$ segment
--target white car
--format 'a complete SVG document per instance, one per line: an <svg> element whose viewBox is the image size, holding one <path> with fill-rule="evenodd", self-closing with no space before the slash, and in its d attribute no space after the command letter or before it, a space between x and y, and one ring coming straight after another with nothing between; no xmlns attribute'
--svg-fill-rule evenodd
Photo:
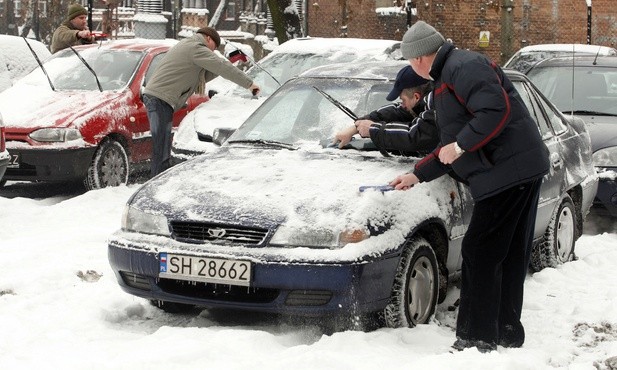
<svg viewBox="0 0 617 370"><path fill-rule="evenodd" d="M311 68L327 64L366 61L402 60L400 41L344 38L299 38L286 41L246 72L262 90L258 97L253 97L249 91L219 77L207 84L207 90L218 92L206 103L201 105L184 118L174 136L172 147L172 154L174 161L178 162L213 149L212 136L215 128L237 128L279 87L288 80Z"/></svg>
<svg viewBox="0 0 617 370"><path fill-rule="evenodd" d="M579 44L539 44L524 47L519 50L505 63L503 67L515 69L523 73L525 73L539 61L554 57L561 56L597 55L600 56L617 55L617 49L610 47L597 45Z"/></svg>
<svg viewBox="0 0 617 370"><path fill-rule="evenodd" d="M6 35L0 35L0 92L12 86L17 80L31 71L39 65L30 48L34 51L41 62L47 59L51 54L44 44L36 40L16 36Z"/></svg>

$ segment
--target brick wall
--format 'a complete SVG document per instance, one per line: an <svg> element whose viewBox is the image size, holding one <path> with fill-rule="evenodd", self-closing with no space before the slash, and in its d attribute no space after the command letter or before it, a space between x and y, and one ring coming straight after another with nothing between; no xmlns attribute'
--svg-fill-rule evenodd
<svg viewBox="0 0 617 370"><path fill-rule="evenodd" d="M587 5L585 0L416 0L417 8L417 18L435 26L445 37L450 39L459 47L485 53L498 63L503 63L518 49L527 45L546 43L587 43ZM308 11L308 28L310 36L333 37L343 36L360 38L401 39L406 28L406 14L383 16L375 13L375 0L311 0ZM591 43L601 45L617 47L617 12L614 8L615 0L593 0L592 14ZM480 31L491 32L488 47L480 47ZM513 5L509 12L504 5Z"/></svg>

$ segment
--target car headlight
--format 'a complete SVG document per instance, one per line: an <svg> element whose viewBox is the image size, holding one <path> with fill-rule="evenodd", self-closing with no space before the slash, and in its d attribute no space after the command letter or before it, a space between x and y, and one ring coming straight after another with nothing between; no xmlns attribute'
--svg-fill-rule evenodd
<svg viewBox="0 0 617 370"><path fill-rule="evenodd" d="M370 235L368 229L349 229L339 232L333 230L322 228L299 228L281 225L276 231L270 242L271 245L294 247L331 248L336 248L341 247L349 243L355 243L367 239Z"/></svg>
<svg viewBox="0 0 617 370"><path fill-rule="evenodd" d="M593 160L594 166L599 167L617 167L617 146L615 147L610 147L606 148L596 151L593 155Z"/></svg>
<svg viewBox="0 0 617 370"><path fill-rule="evenodd" d="M127 205L125 208L122 218L122 222L121 226L123 230L149 234L153 234L167 236L171 236L166 216L163 215L147 213L134 207Z"/></svg>
<svg viewBox="0 0 617 370"><path fill-rule="evenodd" d="M77 129L73 128L44 128L33 132L29 135L31 139L41 142L66 142L74 140L81 139L82 137L81 133Z"/></svg>

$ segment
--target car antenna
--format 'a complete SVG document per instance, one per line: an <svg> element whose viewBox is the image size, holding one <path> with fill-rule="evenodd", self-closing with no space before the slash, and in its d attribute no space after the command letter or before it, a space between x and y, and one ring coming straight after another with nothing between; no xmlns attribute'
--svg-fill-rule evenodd
<svg viewBox="0 0 617 370"><path fill-rule="evenodd" d="M46 76L52 90L52 91L56 91L50 78L48 74L38 56L31 46L27 40L25 36L22 36L28 47L39 65Z"/></svg>
<svg viewBox="0 0 617 370"><path fill-rule="evenodd" d="M68 46L92 73L94 76L98 87L101 93L103 90L97 75L95 71L92 68L75 49L71 46Z"/></svg>
<svg viewBox="0 0 617 370"><path fill-rule="evenodd" d="M252 64L256 66L263 71L275 81L279 86L279 87L283 85L276 79L276 78L253 59L237 47L231 42L225 39L225 43L230 45L245 56Z"/></svg>
<svg viewBox="0 0 617 370"><path fill-rule="evenodd" d="M597 65L597 60L600 53L601 47L600 45L598 48L598 50L595 57L593 62L592 65Z"/></svg>
<svg viewBox="0 0 617 370"><path fill-rule="evenodd" d="M571 108L570 112L572 117L574 114L574 91L575 85L574 87L575 81L575 53L575 46L573 43L573 47L572 66L572 75L571 94Z"/></svg>

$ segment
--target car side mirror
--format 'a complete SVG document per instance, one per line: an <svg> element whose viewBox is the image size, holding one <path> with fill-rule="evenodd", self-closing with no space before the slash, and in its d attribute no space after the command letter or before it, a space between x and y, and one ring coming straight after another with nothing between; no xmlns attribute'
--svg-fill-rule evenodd
<svg viewBox="0 0 617 370"><path fill-rule="evenodd" d="M212 139L213 143L220 146L221 145L236 131L236 129L228 128L215 128L213 134Z"/></svg>

